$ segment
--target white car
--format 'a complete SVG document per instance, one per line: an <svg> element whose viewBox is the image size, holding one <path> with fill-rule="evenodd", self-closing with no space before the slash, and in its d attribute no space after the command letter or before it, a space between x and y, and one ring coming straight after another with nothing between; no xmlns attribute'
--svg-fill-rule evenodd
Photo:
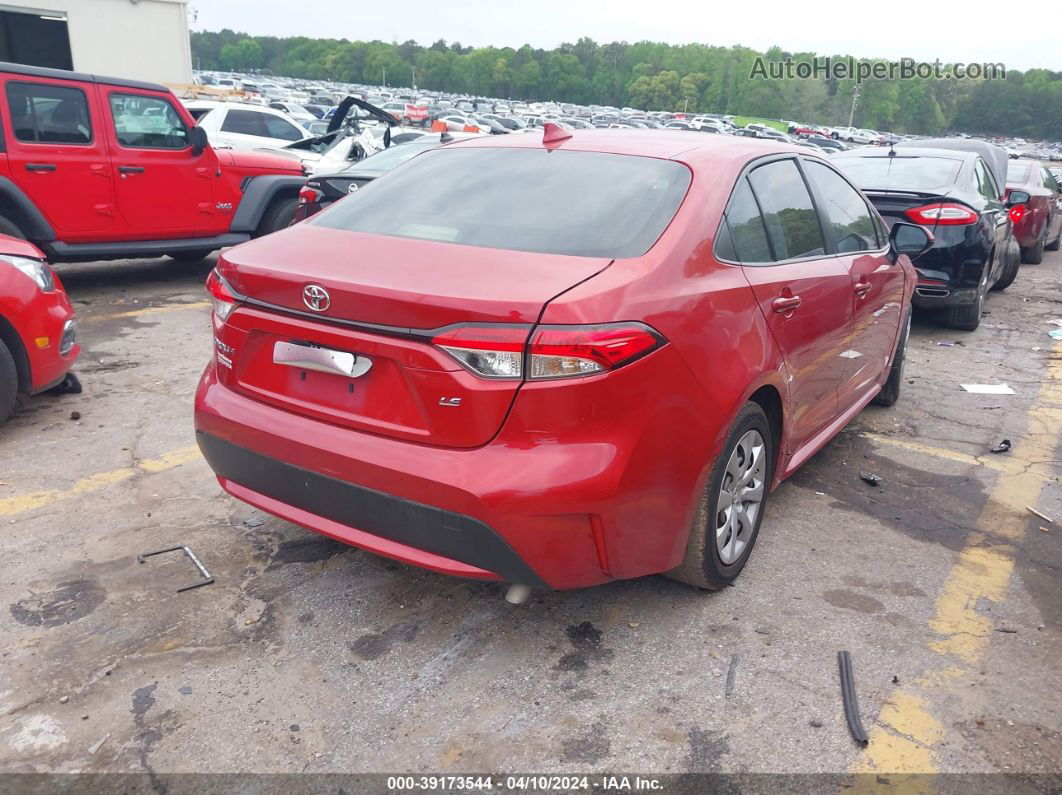
<svg viewBox="0 0 1062 795"><path fill-rule="evenodd" d="M310 133L282 111L264 106L206 100L193 100L184 104L196 120L198 126L206 131L209 142L215 147L226 147L241 150L252 150L264 147L282 147L311 137Z"/></svg>
<svg viewBox="0 0 1062 795"><path fill-rule="evenodd" d="M301 105L293 102L282 102L278 101L269 103L268 107L282 112L298 122L313 121L317 119L311 112Z"/></svg>

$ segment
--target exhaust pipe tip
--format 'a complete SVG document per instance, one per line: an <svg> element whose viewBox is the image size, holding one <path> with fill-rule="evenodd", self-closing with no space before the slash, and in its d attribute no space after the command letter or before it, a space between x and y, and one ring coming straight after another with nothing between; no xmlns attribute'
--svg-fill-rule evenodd
<svg viewBox="0 0 1062 795"><path fill-rule="evenodd" d="M522 584L511 584L505 595L505 600L511 604L518 605L525 603L531 595L532 590L531 586Z"/></svg>

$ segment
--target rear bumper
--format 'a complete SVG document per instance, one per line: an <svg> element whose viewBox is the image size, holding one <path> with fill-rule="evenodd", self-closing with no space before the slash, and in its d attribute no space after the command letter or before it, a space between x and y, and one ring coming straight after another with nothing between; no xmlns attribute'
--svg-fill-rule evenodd
<svg viewBox="0 0 1062 795"><path fill-rule="evenodd" d="M478 519L415 502L324 475L243 448L200 430L196 435L200 449L226 491L247 502L296 523L309 526L336 539L436 571L474 578L501 579L541 587L546 585L497 532Z"/></svg>
<svg viewBox="0 0 1062 795"><path fill-rule="evenodd" d="M696 501L711 464L723 418L706 416L703 393L670 345L604 378L590 377L581 382L524 384L500 433L484 446L466 449L435 447L343 427L267 404L219 383L213 365L207 367L196 395L195 422L201 446L225 490L242 500L302 526L388 557L456 576L513 581L559 589L586 587L613 580L667 571L680 563Z"/></svg>

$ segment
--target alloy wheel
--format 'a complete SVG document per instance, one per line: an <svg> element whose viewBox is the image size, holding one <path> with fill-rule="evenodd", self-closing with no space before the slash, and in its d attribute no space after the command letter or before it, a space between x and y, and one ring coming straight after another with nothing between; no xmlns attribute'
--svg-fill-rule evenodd
<svg viewBox="0 0 1062 795"><path fill-rule="evenodd" d="M757 522L765 494L766 448L763 436L754 428L745 433L734 447L726 467L719 491L715 524L715 544L723 565L730 565L739 560L750 540Z"/></svg>

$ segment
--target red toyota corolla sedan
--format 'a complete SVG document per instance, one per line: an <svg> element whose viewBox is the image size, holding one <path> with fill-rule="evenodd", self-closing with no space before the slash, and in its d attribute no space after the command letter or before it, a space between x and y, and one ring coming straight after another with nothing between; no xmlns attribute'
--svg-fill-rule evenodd
<svg viewBox="0 0 1062 795"><path fill-rule="evenodd" d="M15 403L18 393L37 394L63 382L77 358L81 348L76 342L75 313L59 280L45 260L43 253L28 241L0 234L0 422L6 420Z"/></svg>
<svg viewBox="0 0 1062 795"><path fill-rule="evenodd" d="M705 589L721 587L736 578L752 550L769 493L873 400L891 404L898 396L915 277L908 258L932 244L925 228L899 222L890 232L863 196L824 159L784 143L660 131L564 131L548 125L545 134L476 139L425 152L306 222L225 252L207 283L214 305L215 354L197 390L195 418L199 445L227 492L263 510L358 547L447 574L561 589L662 572Z"/></svg>

